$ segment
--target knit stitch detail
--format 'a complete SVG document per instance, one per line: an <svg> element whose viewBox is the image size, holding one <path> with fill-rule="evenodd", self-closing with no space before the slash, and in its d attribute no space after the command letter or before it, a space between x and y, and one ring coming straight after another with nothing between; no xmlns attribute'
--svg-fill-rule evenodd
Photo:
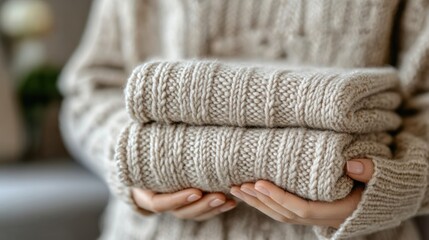
<svg viewBox="0 0 429 240"><path fill-rule="evenodd" d="M167 62L150 62L137 67L129 79L125 92L128 112L133 119L142 123L153 121L168 123L175 122L202 125L224 125L245 127L250 126L277 127L303 127L334 130L339 132L364 133L396 129L400 123L400 117L393 111L400 104L400 95L394 91L398 83L395 71L390 68L368 69L340 69L318 68L298 69L254 67L250 64L243 66L227 63L207 61L182 62Z"/></svg>
<svg viewBox="0 0 429 240"><path fill-rule="evenodd" d="M328 239L332 240L349 238L354 236L358 236L364 233L367 234L398 226L403 221L415 215L420 207L427 187L428 169L428 147L427 143L409 133L404 132L397 136L396 141L397 151L394 159L388 159L381 157L372 157L374 164L374 173L364 192L361 200L357 208L351 216L336 230L331 228L321 227L314 227L320 239Z"/></svg>
<svg viewBox="0 0 429 240"><path fill-rule="evenodd" d="M262 179L269 180L279 186L300 196L313 200L331 201L345 197L350 191L353 185L352 180L345 176L343 171L345 163L349 158L371 156L390 157L389 140L379 134L356 136L328 131L320 131L301 128L272 129L262 128L248 128L201 126L192 126L184 124L170 125L155 123L144 125L137 123L131 123L121 134L117 145L115 158L121 181L126 185L161 192L172 192L192 187L197 188L210 192L223 192L228 193L231 186ZM379 139L385 139L385 143L380 143Z"/></svg>

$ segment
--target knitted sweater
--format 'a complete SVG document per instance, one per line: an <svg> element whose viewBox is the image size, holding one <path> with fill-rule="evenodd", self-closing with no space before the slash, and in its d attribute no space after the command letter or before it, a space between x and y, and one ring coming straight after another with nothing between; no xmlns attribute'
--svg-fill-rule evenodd
<svg viewBox="0 0 429 240"><path fill-rule="evenodd" d="M399 94L393 92L397 78L393 69L298 69L290 70L262 67L250 67L212 62L153 62L137 67L128 81L126 93L126 101L131 117L137 122L146 123L152 120L159 122L180 122L203 125L212 124L221 125L279 127L291 127L296 126L322 128L350 132L369 132L396 128L401 120L392 110L398 106L400 99ZM352 180L342 175L346 160L355 157L368 157L372 155L390 157L386 142L378 143L376 139L335 133L327 131L309 131L305 129L284 129L280 130L213 127L165 126L161 125L143 126L134 123L121 134L116 158L120 165L119 176L127 186L147 188L159 192L170 192L192 187L212 192L217 191L228 193L231 186L262 179L270 180L287 190L309 199L331 201L345 197L353 186Z"/></svg>
<svg viewBox="0 0 429 240"><path fill-rule="evenodd" d="M137 211L124 203L134 204L129 197L130 189L121 182L114 160L115 146L122 130L131 124L126 112L122 89L128 76L136 66L155 55L166 59L208 57L225 57L275 59L298 65L310 65L359 68L366 67L379 67L392 63L399 72L400 81L407 105L413 98L419 86L425 86L427 60L429 27L427 14L428 2L423 0L408 1L398 6L398 1L387 0L337 1L323 0L322 5L313 1L290 0L286 1L258 0L131 0L127 1L111 0L101 0L96 3L87 32L80 48L64 72L60 87L66 97L62 113L62 127L66 142L72 152L97 172L107 181L118 199L113 199L109 205L102 239L169 239L173 236L183 239L308 239L325 238L336 239L352 237L359 239L417 239L415 228L408 219L415 215L428 212L426 145L421 135L416 135L406 125L395 141L398 146L394 159L374 156L375 174L367 186L359 206L339 229L297 226L277 222L241 203L236 209L204 222L179 220L168 214L161 214L148 217L139 216ZM398 54L390 49L399 49Z"/></svg>
<svg viewBox="0 0 429 240"><path fill-rule="evenodd" d="M208 62L154 62L143 65L135 70L128 81L126 91L126 104L132 118L139 122L144 123L151 121L164 122L182 122L190 124L207 125L257 126L270 127L305 127L334 130L339 132L360 133L397 129L401 119L392 111L400 104L400 95L394 91L397 86L397 73L391 69L341 69L319 68L297 69L240 66L206 61Z"/></svg>
<svg viewBox="0 0 429 240"><path fill-rule="evenodd" d="M378 156L386 158L392 157L387 144L391 143L389 136L383 135L354 136L326 131L309 130L301 128L269 129L251 129L227 127L195 127L183 124L179 125L151 124L145 126L133 123L121 133L116 159L119 163L119 172L121 180L128 186L139 187L159 192L172 192L192 187L211 192L223 192L228 193L231 186L263 179L270 180L282 188L306 198L314 200L332 201L343 198L350 192L353 186L352 180L345 176L343 172L346 160L355 157L369 157Z"/></svg>

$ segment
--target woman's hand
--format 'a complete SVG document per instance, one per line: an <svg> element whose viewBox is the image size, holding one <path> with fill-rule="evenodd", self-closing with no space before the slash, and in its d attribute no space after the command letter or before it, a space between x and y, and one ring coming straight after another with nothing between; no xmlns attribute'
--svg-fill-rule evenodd
<svg viewBox="0 0 429 240"><path fill-rule="evenodd" d="M254 207L275 220L286 223L308 225L328 226L338 228L354 211L360 201L363 190L362 188L356 188L346 198L332 202L310 201L304 199L286 191L267 181L261 180L254 183L245 183L239 187L235 186L231 188L231 194L242 200L248 204ZM374 166L372 161L368 159L355 159L347 162L347 175L353 179L360 182L367 183L371 178L374 170Z"/></svg>
<svg viewBox="0 0 429 240"><path fill-rule="evenodd" d="M223 193L213 193L203 194L200 190L191 188L192 189L187 189L173 193L163 194L158 194L151 191L134 188L132 191L133 198L137 205L141 208L155 213L168 212L177 217L183 219L192 219L198 221L206 220L226 211L233 209L236 205L236 201L227 198Z"/></svg>

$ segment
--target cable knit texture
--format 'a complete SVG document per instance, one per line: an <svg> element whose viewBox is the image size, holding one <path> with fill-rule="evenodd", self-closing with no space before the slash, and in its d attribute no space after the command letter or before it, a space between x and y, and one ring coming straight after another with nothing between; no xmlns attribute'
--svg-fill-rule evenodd
<svg viewBox="0 0 429 240"><path fill-rule="evenodd" d="M277 68L242 66L220 62L184 62L151 62L136 68L128 81L126 91L126 100L127 108L132 118L143 123L151 121L166 122L182 122L190 124L207 125L259 126L268 127L292 127L296 126L335 130L340 132L361 133L396 129L400 123L400 117L392 111L400 104L400 95L394 91L398 82L396 73L392 68L369 69L339 69L321 68L297 69Z"/></svg>
<svg viewBox="0 0 429 240"><path fill-rule="evenodd" d="M374 164L374 174L367 186L361 201L356 211L336 230L329 228L324 228L316 227L316 232L327 239L341 239L346 238L363 233L372 233L386 228L398 226L404 220L416 214L420 207L427 187L428 169L428 147L427 143L407 132L404 132L397 136L396 143L396 151L394 159L388 159L376 157L372 157Z"/></svg>
<svg viewBox="0 0 429 240"><path fill-rule="evenodd" d="M349 0L339 1L322 1L317 3L307 0L220 0L216 1L210 0L197 1L193 0L172 0L178 2L178 6L183 8L183 18L175 19L182 24L179 29L184 32L178 32L179 41L175 40L178 50L186 53L188 57L214 56L223 57L236 57L269 59L286 58L292 63L300 64L305 63L313 65L332 65L348 67L363 67L384 65L389 56L389 39L392 29L387 27L393 23L393 13L398 3L396 0L360 1Z"/></svg>
<svg viewBox="0 0 429 240"><path fill-rule="evenodd" d="M205 191L214 192L218 191L228 193L231 186L263 179L269 180L289 191L313 200L331 201L345 197L351 190L353 183L349 178L343 175L343 170L346 160L353 157L359 157L378 156L386 158L390 158L390 151L387 145L390 141L389 135L385 134L362 136L355 136L325 131L308 130L296 128L274 129L252 129L225 127L195 127L184 125L151 124L144 126L137 124L133 124L122 132L116 152L118 165L122 181L129 186L134 186L161 192L172 192L191 187L199 188Z"/></svg>
<svg viewBox="0 0 429 240"><path fill-rule="evenodd" d="M105 179L115 196L109 205L101 239L250 239L338 239L347 238L363 240L417 239L418 234L410 218L416 214L428 213L427 174L427 161L422 141L427 139L421 127L426 119L422 114L429 108L424 99L428 86L428 19L429 0L419 0L377 0L312 1L305 0L96 0L87 31L77 52L63 72L60 87L66 98L62 112L62 129L66 143L73 154ZM380 156L373 157L377 172L368 185L358 208L338 230L291 225L277 222L243 203L239 203L236 209L202 222L178 219L168 213L142 217L132 198L129 184L122 175L137 174L143 163L179 163L177 159L158 157L177 153L172 151L177 145L166 147L174 143L163 136L150 133L149 140L136 137L141 133L156 131L170 134L180 129L205 132L215 128L213 136L228 132L226 125L245 126L245 129L233 130L246 136L253 132L314 132L306 127L326 129L315 140L331 134L344 136L330 131L347 131L345 139L357 139L356 132L372 132L367 130L375 122L358 124L357 112L366 114L372 108L390 111L397 102L389 97L387 102L380 103L379 96L392 96L391 85L365 89L365 96L349 102L343 115L338 115L322 102L302 103L300 98L295 101L309 108L298 118L290 108L278 108L279 104L287 104L270 91L280 84L274 69L283 69L285 75L298 73L286 66L297 65L300 72L310 70L314 77L309 87L316 89L330 79L319 67L346 68L340 72L331 73L344 76L358 68L357 74L392 65L398 73L405 107L418 110L405 119L403 131L397 141L400 150L393 159ZM250 107L238 98L232 100L232 106L226 106L208 115L216 105L205 105L203 100L212 95L202 93L217 86L208 87L204 81L197 90L191 85L206 77L202 71L193 71L199 78L192 78L189 90L195 90L188 97L203 97L186 99L182 105L174 101L175 93L164 95L175 81L163 82L168 74L161 78L137 78L143 86L135 85L135 97L144 103L135 112L146 117L139 123L132 123L126 111L123 90L127 78L135 68L154 58L161 59L160 69L170 69L165 63L175 63L174 67L180 69L183 59L219 58L218 66L235 73L230 90L250 89L237 86L242 72L254 76L261 75L260 99L252 115L240 114L242 110ZM130 131L129 143L137 141L134 145L120 145L126 154L140 152L141 142L166 143L157 150L159 145L144 145L140 154L149 154L147 159L137 159L129 155L120 169L114 158L118 142L130 128L140 129L138 133ZM287 155L289 149L263 148L268 153L250 151L260 160L269 157L272 161L255 161L253 166L279 170L271 165L281 160L287 163L298 158L282 158L268 154L275 149ZM180 151L198 157L203 151L189 152L189 149L207 150L204 144L217 139L208 138L201 142L203 135L186 135L183 142L192 141L198 143ZM335 115L320 125L310 116L327 116L314 110L307 116L308 109L328 109ZM289 129L288 123L279 129L264 128L286 123L277 114L297 119L297 129ZM326 166L315 162L316 157L308 164L303 164L294 174L313 171L312 166ZM170 106L185 106L185 118L172 116L178 111ZM237 61L252 61L260 65L254 73L247 72L256 64L236 65ZM339 149L336 155L344 155L338 165L343 165L346 158L344 151L356 141L352 140L351 144ZM258 137L257 147L274 143L268 138ZM393 128L390 116L385 126L378 126L377 132ZM206 67L204 71L211 71L206 62L192 63L194 67ZM343 124L344 129L334 129L331 120ZM170 165L161 165L160 172L148 172L156 174L169 170ZM320 96L304 95L306 99L327 99ZM290 138L280 144L299 142L297 138ZM150 95L145 86L152 87L156 95ZM178 125L163 124L170 121L184 122ZM193 161L188 163L200 167L202 162ZM319 185L305 185L303 187L318 189ZM198 124L202 126L188 126L187 121ZM322 95L336 97L333 91ZM177 181L173 174L166 181ZM352 119L350 127L343 118ZM159 106L159 99L169 99ZM222 152L230 158L233 152ZM356 94L353 89L343 94ZM150 119L163 123L147 123ZM224 157L224 163L234 163ZM330 173L320 171L317 176ZM232 166L224 171L235 170ZM200 183L194 176L191 180ZM221 102L229 98L220 97ZM206 120L213 126L207 127ZM263 128L249 128L256 125ZM201 108L208 112L197 111Z"/></svg>
<svg viewBox="0 0 429 240"><path fill-rule="evenodd" d="M429 142L429 108L426 108L421 112L413 116L410 116L404 119L404 129L409 132L419 137L427 142ZM422 202L421 207L419 210L418 214L429 214L429 192L427 189L425 195L425 196ZM426 101L427 104L429 104L429 101ZM429 183L429 178L428 181Z"/></svg>

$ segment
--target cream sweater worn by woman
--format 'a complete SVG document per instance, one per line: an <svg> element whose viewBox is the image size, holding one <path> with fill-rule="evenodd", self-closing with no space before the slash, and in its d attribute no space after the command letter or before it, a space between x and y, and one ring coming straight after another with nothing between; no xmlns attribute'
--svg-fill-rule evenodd
<svg viewBox="0 0 429 240"><path fill-rule="evenodd" d="M114 193L106 212L101 239L402 239L418 239L419 235L411 219L416 215L429 213L428 172L429 112L429 0L346 0L342 1L324 0L96 0L82 45L64 71L60 86L65 98L62 113L62 130L69 149L107 182ZM277 222L243 203L239 203L236 209L203 222L178 219L168 214L145 216L140 214L130 195L130 189L134 186L160 191L173 191L192 186L208 191L226 191L230 185L261 179L271 180L286 190L310 199L331 201L346 196L354 183L341 172L346 160L357 156L370 157L375 165L375 171L356 210L338 229L293 225ZM401 116L394 112L402 98ZM398 130L393 134L385 131Z"/></svg>

